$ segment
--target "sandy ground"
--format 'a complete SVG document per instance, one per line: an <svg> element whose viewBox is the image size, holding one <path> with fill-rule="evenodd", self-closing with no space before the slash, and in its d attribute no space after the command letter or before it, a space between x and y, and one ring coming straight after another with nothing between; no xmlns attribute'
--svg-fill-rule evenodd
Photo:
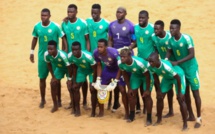
<svg viewBox="0 0 215 134"><path fill-rule="evenodd" d="M49 85L50 77L47 80L47 92L46 97L47 103L44 109L39 109L38 105L40 101L39 90L39 80L37 76L37 63L34 64L30 63L29 58L30 47L32 38L31 34L34 24L40 20L40 12L42 8L46 7L51 10L51 20L60 24L62 19L66 16L67 7L71 2L64 0L35 0L24 1L6 0L2 0L0 4L0 71L0 134L29 134L34 133L38 134L81 133L107 134L118 133L171 133L181 133L182 122L177 101L174 100L175 117L164 119L162 125L158 126L154 126L144 127L146 116L142 114L136 116L136 120L132 123L126 123L123 119L123 106L116 113L112 113L106 110L104 118L89 118L90 110L87 111L82 109L82 116L77 118L70 114L70 111L63 109L69 104L69 95L65 84L65 80L62 81L62 99L63 107L57 112L53 114L50 111L52 104ZM193 129L194 122L188 122L189 130L182 133L198 134L202 133L215 134L214 128L215 124L214 120L215 110L215 94L213 90L213 76L215 73L213 69L215 62L212 58L212 55L215 50L215 41L212 34L215 33L214 24L215 19L214 14L215 10L213 6L215 4L214 0L188 0L171 0L157 0L143 1L139 0L131 1L112 0L108 1L97 0L102 6L102 16L110 21L115 20L115 12L118 6L122 6L126 7L128 12L127 18L131 20L133 23L137 23L137 17L140 10L144 9L149 11L150 15L150 22L154 23L156 20L161 19L166 23L166 29L168 29L170 21L175 18L181 19L182 25L182 32L190 34L194 39L196 55L199 63L201 86L200 90L202 99L202 115L203 123L201 129ZM73 1L78 7L78 16L85 19L90 16L91 5L95 2L92 0L75 0ZM153 111L153 123L156 119L155 94L153 90L153 98L154 102ZM165 104L164 113L168 112ZM194 112L196 106L193 104ZM87 103L90 105L89 98Z"/></svg>

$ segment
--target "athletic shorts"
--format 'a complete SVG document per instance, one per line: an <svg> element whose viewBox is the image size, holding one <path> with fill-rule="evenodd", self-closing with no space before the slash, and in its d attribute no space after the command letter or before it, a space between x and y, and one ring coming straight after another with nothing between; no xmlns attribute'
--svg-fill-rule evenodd
<svg viewBox="0 0 215 134"><path fill-rule="evenodd" d="M132 74L131 73L130 81L130 85L132 90L135 90L139 88L142 83L143 85L143 89L145 92L146 88L146 77L142 75L143 76ZM150 90L151 92L154 84L154 80L152 76L152 75L149 76L151 77L150 84Z"/></svg>
<svg viewBox="0 0 215 134"><path fill-rule="evenodd" d="M200 82L199 77L198 69L186 69L188 68L184 69L186 81L187 86L190 86L192 90L199 90L200 86Z"/></svg>
<svg viewBox="0 0 215 134"><path fill-rule="evenodd" d="M54 75L56 79L61 80L63 78L64 78L65 73L67 77L69 77L68 70L67 68L60 68L56 67L56 69L54 71Z"/></svg>
<svg viewBox="0 0 215 134"><path fill-rule="evenodd" d="M89 70L89 71L78 68L77 71L76 78L76 82L79 83L85 82L88 75L89 75L89 78L91 84L93 81L93 74L92 70Z"/></svg>
<svg viewBox="0 0 215 134"><path fill-rule="evenodd" d="M176 93L177 95L178 93L178 87L177 80L175 78L171 79L167 79L163 78L161 82L161 91L162 93L166 93L170 90L172 89L172 88L173 83L175 85ZM176 66L174 66L174 68L179 76L180 77L181 85L181 93L184 94L185 94L186 87L185 76L183 71L180 67Z"/></svg>
<svg viewBox="0 0 215 134"><path fill-rule="evenodd" d="M44 60L40 58L38 61L38 77L41 79L47 78L49 72L47 64ZM54 71L56 67L54 67L56 66L52 64L52 67L53 71Z"/></svg>
<svg viewBox="0 0 215 134"><path fill-rule="evenodd" d="M115 70L111 70L109 69L105 66L103 70L102 69L101 80L102 80L101 83L103 85L107 85L111 82L112 78L114 80L116 77L118 70L119 69ZM124 83L123 77L121 77L118 83L119 85L124 86L125 86L125 81Z"/></svg>

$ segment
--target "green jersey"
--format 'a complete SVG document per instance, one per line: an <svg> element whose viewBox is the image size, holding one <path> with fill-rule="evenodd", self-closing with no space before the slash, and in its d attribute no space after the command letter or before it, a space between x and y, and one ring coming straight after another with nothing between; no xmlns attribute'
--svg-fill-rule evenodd
<svg viewBox="0 0 215 134"><path fill-rule="evenodd" d="M94 59L95 58L93 58L91 53L85 50L82 50L82 53L80 58L76 58L72 53L71 51L68 55L69 61L69 62L76 65L76 66L86 72L91 72L93 71L91 66L95 65L96 63Z"/></svg>
<svg viewBox="0 0 215 134"><path fill-rule="evenodd" d="M165 59L168 48L169 42L170 37L171 39L171 34L168 32L166 32L166 34L164 38L161 38L155 35L155 33L152 34L152 39L154 43L155 47L158 51L161 58L161 59ZM170 61L175 61L174 55L171 55L170 59L169 57Z"/></svg>
<svg viewBox="0 0 215 134"><path fill-rule="evenodd" d="M156 74L165 78L166 79L175 79L173 78L177 73L175 69L169 61L165 60L161 60L161 64L159 68L154 67L150 66L149 62L147 66L149 68L147 69L153 73L157 73Z"/></svg>
<svg viewBox="0 0 215 134"><path fill-rule="evenodd" d="M56 56L57 57L54 57L50 55L49 54L47 50L44 55L44 59L47 63L51 63L58 68L65 69L67 65L68 67L70 64L68 60L68 57L66 52L59 50L58 51L58 52Z"/></svg>
<svg viewBox="0 0 215 134"><path fill-rule="evenodd" d="M139 24L136 24L134 28L135 32L136 41L137 45L138 56L144 59L147 59L151 53L155 51L153 42L152 37L153 32L154 34L154 29L153 24L150 23L149 22L145 28L140 27Z"/></svg>
<svg viewBox="0 0 215 134"><path fill-rule="evenodd" d="M59 38L64 36L64 34L62 30L60 29L59 25L51 21L50 22L48 26L44 26L43 27L42 22L38 22L34 27L32 34L32 36L37 37L35 38L39 38L39 48L38 55L40 59L44 59L44 54L46 50L47 52L48 41L53 40L57 42L58 45L59 43Z"/></svg>
<svg viewBox="0 0 215 134"><path fill-rule="evenodd" d="M194 47L194 44L192 39L191 36L190 36L186 34L181 34L181 35L180 39L176 41L174 37L173 36L170 40L170 43L168 47L170 49L172 49L174 56L175 56L176 60L180 60L184 58L189 55L189 49ZM195 57L187 61L180 64L178 65L181 66L184 70L186 67L193 66L192 70L193 69L197 69L198 68L198 64L196 59Z"/></svg>
<svg viewBox="0 0 215 134"><path fill-rule="evenodd" d="M62 29L66 35L68 46L68 52L71 52L71 47L73 42L77 41L80 42L82 50L86 50L86 42L85 35L89 34L88 33L87 28L87 24L85 20L78 18L77 18L76 22L72 23L69 21L67 22L63 22L62 25Z"/></svg>
<svg viewBox="0 0 215 134"><path fill-rule="evenodd" d="M108 32L109 22L107 20L103 19L102 18L99 22L95 22L92 18L90 18L86 19L86 20L88 28L89 35L90 39L90 51L92 54L97 47L98 41L100 39L104 39L108 40Z"/></svg>
<svg viewBox="0 0 215 134"><path fill-rule="evenodd" d="M133 60L131 65L128 65L120 62L122 61L119 59L118 61L118 65L120 69L120 70L128 72L132 72L130 73L135 74L139 76L142 76L144 72L145 73L147 70L147 62L143 59L139 57L135 56L132 56L132 60Z"/></svg>

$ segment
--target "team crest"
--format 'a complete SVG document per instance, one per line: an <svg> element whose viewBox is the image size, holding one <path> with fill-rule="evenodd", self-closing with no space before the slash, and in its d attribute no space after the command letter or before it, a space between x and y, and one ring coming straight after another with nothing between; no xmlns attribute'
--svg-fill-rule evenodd
<svg viewBox="0 0 215 134"><path fill-rule="evenodd" d="M80 30L80 26L77 26L76 29L79 30Z"/></svg>
<svg viewBox="0 0 215 134"><path fill-rule="evenodd" d="M180 47L183 47L183 43L180 43Z"/></svg>
<svg viewBox="0 0 215 134"><path fill-rule="evenodd" d="M59 57L58 60L60 63L62 61Z"/></svg>
<svg viewBox="0 0 215 134"><path fill-rule="evenodd" d="M81 61L84 63L86 63L86 61L84 60Z"/></svg>
<svg viewBox="0 0 215 134"><path fill-rule="evenodd" d="M50 29L48 29L48 33L51 33L53 31Z"/></svg>
<svg viewBox="0 0 215 134"><path fill-rule="evenodd" d="M149 31L147 30L146 29L145 34L149 34Z"/></svg>
<svg viewBox="0 0 215 134"><path fill-rule="evenodd" d="M165 71L162 71L163 74L165 74Z"/></svg>
<svg viewBox="0 0 215 134"><path fill-rule="evenodd" d="M165 44L168 45L168 41L166 41Z"/></svg>
<svg viewBox="0 0 215 134"><path fill-rule="evenodd" d="M112 60L109 56L108 61L112 61Z"/></svg>
<svg viewBox="0 0 215 134"><path fill-rule="evenodd" d="M125 31L126 29L125 25L123 28L122 26L122 30Z"/></svg>
<svg viewBox="0 0 215 134"><path fill-rule="evenodd" d="M131 69L135 72L137 69L135 68Z"/></svg>
<svg viewBox="0 0 215 134"><path fill-rule="evenodd" d="M101 25L98 27L101 29L104 27Z"/></svg>

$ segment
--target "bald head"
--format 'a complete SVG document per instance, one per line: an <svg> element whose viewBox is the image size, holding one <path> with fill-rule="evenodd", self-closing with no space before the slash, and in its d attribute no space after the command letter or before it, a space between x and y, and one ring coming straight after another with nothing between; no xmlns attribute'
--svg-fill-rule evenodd
<svg viewBox="0 0 215 134"><path fill-rule="evenodd" d="M118 11L119 10L125 12L123 13L127 13L127 12L126 8L122 7L118 7L117 10Z"/></svg>
<svg viewBox="0 0 215 134"><path fill-rule="evenodd" d="M160 62L158 53L154 52L149 56L148 60L151 66L153 67L157 67L158 68L159 67L161 63Z"/></svg>

